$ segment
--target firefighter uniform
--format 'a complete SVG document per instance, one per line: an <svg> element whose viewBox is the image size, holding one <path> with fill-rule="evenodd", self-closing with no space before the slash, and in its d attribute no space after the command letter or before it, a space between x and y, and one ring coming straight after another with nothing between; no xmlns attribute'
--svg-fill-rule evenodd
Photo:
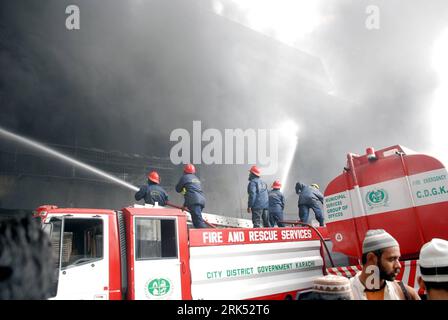
<svg viewBox="0 0 448 320"><path fill-rule="evenodd" d="M205 206L205 197L201 187L201 183L194 173L195 173L195 169L193 165L185 165L184 174L181 178L176 186L176 192L184 194L184 207L188 208L191 215L193 224L195 228L207 228L202 216L202 211Z"/></svg>
<svg viewBox="0 0 448 320"><path fill-rule="evenodd" d="M249 177L249 181L247 189L248 195L248 209L252 214L252 220L254 228L262 227L270 227L269 214L269 206L268 187L266 183L262 181L260 177L259 178L260 173L259 169L255 166L253 166L250 171Z"/></svg>
<svg viewBox="0 0 448 320"><path fill-rule="evenodd" d="M285 200L283 195L281 191L278 189L274 189L269 192L269 214L271 227L276 225L280 227L284 227L285 225L281 222L279 221L283 221L283 212L285 204Z"/></svg>
<svg viewBox="0 0 448 320"><path fill-rule="evenodd" d="M296 193L299 195L298 208L299 206L299 217L302 222L308 223L309 213L309 209L312 209L314 211L316 218L319 222L320 226L324 226L324 219L321 206L323 203L323 196L321 192L317 188L313 187L297 182L295 188Z"/></svg>
<svg viewBox="0 0 448 320"><path fill-rule="evenodd" d="M168 200L168 195L164 189L159 185L160 181L160 177L156 171L152 171L147 175L148 180L148 184L141 187L139 191L135 195L135 200L140 201L138 200L144 199L145 203L154 205L157 202L161 206L165 206Z"/></svg>
<svg viewBox="0 0 448 320"><path fill-rule="evenodd" d="M135 200L140 201L138 200L144 199L145 203L154 205L156 201L157 202L159 206L165 206L167 201L168 201L168 196L165 190L160 186L151 181L148 181L148 184L141 187L139 191L135 194Z"/></svg>

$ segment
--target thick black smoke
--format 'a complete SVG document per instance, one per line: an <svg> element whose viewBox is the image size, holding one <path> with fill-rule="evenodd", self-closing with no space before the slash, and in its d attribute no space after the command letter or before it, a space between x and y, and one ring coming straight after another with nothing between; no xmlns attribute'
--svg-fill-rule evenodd
<svg viewBox="0 0 448 320"><path fill-rule="evenodd" d="M314 31L305 53L299 48L290 47L212 12L212 2L190 1L120 1L2 1L0 5L0 86L1 126L44 142L74 145L148 155L168 156L173 143L169 141L170 132L177 128L191 129L193 120L201 120L204 128L255 128L272 128L289 119L297 122L300 128L299 143L287 191L289 216L295 217L296 196L291 193L294 182L299 179L306 183L317 182L324 188L329 181L341 172L347 152L362 153L367 146L384 147L395 144L402 144L414 149L423 149L428 142L430 124L425 122L430 97L436 85L435 75L430 66L430 47L446 21L447 5L445 1L329 1L321 6L328 20ZM247 166L205 166L200 167L208 200L206 211L237 216L246 205ZM65 8L70 4L77 4L81 11L81 30L69 31L65 28ZM381 30L368 31L364 26L366 17L365 9L371 3L381 8ZM337 95L328 95L329 90L334 90Z"/></svg>

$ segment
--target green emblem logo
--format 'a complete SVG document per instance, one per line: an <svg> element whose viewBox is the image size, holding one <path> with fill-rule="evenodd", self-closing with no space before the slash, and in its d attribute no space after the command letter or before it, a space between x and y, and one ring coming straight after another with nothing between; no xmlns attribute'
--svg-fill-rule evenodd
<svg viewBox="0 0 448 320"><path fill-rule="evenodd" d="M148 293L149 291L150 296L157 297L161 297L166 295L170 292L172 285L171 287L171 283L168 279L160 278L156 278L152 280L147 284Z"/></svg>
<svg viewBox="0 0 448 320"><path fill-rule="evenodd" d="M389 200L389 196L386 190L384 189L380 189L376 190L373 190L368 192L366 196L366 201L369 207L372 208L382 206L387 206L388 200Z"/></svg>

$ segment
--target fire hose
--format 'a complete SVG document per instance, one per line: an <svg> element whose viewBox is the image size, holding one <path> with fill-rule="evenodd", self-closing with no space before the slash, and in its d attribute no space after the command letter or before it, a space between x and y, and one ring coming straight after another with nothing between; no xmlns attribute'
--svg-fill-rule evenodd
<svg viewBox="0 0 448 320"><path fill-rule="evenodd" d="M300 225L308 227L312 229L316 232L320 239L320 240L326 251L332 267L335 267L335 265L332 258L329 250L322 235L321 234L318 230L318 229L311 225L310 224L298 221L282 221L282 223L296 225ZM325 265L325 260L324 263Z"/></svg>

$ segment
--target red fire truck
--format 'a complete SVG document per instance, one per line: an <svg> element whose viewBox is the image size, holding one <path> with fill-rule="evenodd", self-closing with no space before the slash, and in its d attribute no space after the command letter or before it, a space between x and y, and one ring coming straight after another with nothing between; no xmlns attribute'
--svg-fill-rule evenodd
<svg viewBox="0 0 448 320"><path fill-rule="evenodd" d="M365 155L348 154L343 173L330 182L325 191L324 208L327 226L316 230L305 227L267 228L252 228L247 220L204 214L206 220L228 228L188 229L188 213L178 209L148 206L127 207L119 211L96 209L59 208L52 206L44 206L38 209L38 215L42 218L44 229L50 236L54 248L57 274L54 290L54 299L296 299L301 292L309 289L316 277L329 273L352 277L360 268L362 242L367 230L381 228L392 234L400 243L403 262L399 278L418 289L416 279L418 275L417 260L421 246L435 237L448 239L448 189L446 168L437 160L427 155L418 154L398 145L376 151L369 147ZM322 239L326 239L334 254L339 255L335 260L339 266L327 268Z"/></svg>
<svg viewBox="0 0 448 320"><path fill-rule="evenodd" d="M59 208L52 206L43 206L37 211L43 221L43 228L50 235L55 255L57 278L54 288L54 299L270 299L295 299L298 293L311 287L313 279L324 274L325 270L319 231L301 227L283 228L228 228L188 229L187 224L187 214L181 210L159 207L129 207L119 211L96 209ZM205 215L210 220L211 215Z"/></svg>

